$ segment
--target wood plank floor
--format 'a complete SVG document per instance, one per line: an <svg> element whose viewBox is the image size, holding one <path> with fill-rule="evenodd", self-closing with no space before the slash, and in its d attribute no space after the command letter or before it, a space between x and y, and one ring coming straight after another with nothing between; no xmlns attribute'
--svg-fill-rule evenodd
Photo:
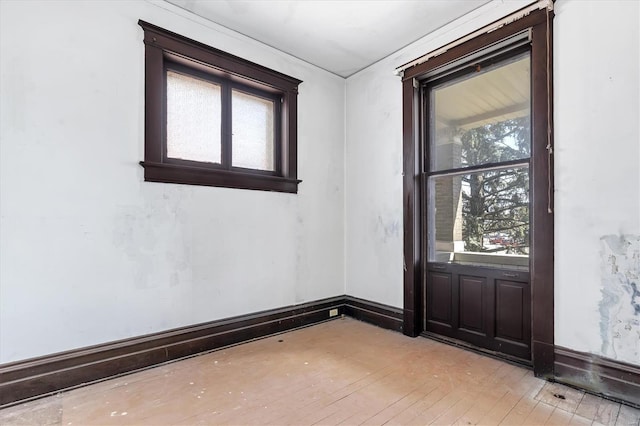
<svg viewBox="0 0 640 426"><path fill-rule="evenodd" d="M165 365L5 409L0 411L0 425L94 425L233 424L314 425L495 424L517 425L568 424L640 425L640 411L560 385L547 383L534 377L529 370L424 338L411 338L348 318L343 318Z"/></svg>

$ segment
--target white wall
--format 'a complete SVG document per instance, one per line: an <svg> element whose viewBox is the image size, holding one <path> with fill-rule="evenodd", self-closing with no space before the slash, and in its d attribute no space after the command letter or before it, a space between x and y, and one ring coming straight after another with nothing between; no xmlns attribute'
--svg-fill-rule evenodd
<svg viewBox="0 0 640 426"><path fill-rule="evenodd" d="M394 68L524 6L528 1L493 1L349 78L344 80L162 2L0 2L0 363L344 293L395 306L402 307L402 116L400 79L392 74ZM636 1L589 2L562 0L556 2L555 36L556 242L556 344L638 364L638 321L628 280L639 275L633 256L640 238L639 7ZM299 97L299 177L304 180L297 195L143 182L143 171L137 162L143 158L143 46L139 18L304 80Z"/></svg>
<svg viewBox="0 0 640 426"><path fill-rule="evenodd" d="M633 279L640 292L640 188L639 33L639 3L635 1L579 1L561 0L556 3L554 44L555 157L556 186L555 301L556 344L640 365L640 293L633 293ZM402 308L402 112L400 79L392 74L395 68L518 9L529 2L493 1L351 77L347 80L346 135L346 284L347 294Z"/></svg>
<svg viewBox="0 0 640 426"><path fill-rule="evenodd" d="M556 4L555 33L555 158L556 162L555 263L555 338L558 345L640 365L640 293L634 295L632 283L640 290L640 3L636 1L561 1Z"/></svg>
<svg viewBox="0 0 640 426"><path fill-rule="evenodd" d="M485 5L449 24L347 79L346 136L346 211L345 215L346 239L346 294L398 307L403 306L403 216L402 193L402 86L400 77L393 74L396 68L410 61L511 13L529 3L528 1L496 1Z"/></svg>
<svg viewBox="0 0 640 426"><path fill-rule="evenodd" d="M344 130L344 80L168 4L138 1L40 2L1 1L0 6L1 79L0 190L0 363L21 359L212 320L344 294ZM144 87L144 50L139 18L303 80L299 97L299 176L303 181L298 195L254 191L143 182L143 169L137 162L143 159Z"/></svg>

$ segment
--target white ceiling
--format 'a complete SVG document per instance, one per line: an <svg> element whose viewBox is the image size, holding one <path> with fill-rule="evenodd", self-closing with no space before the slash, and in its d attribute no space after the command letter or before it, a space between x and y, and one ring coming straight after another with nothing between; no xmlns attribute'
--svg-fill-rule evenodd
<svg viewBox="0 0 640 426"><path fill-rule="evenodd" d="M243 34L343 77L347 77L381 59L442 26L486 3L491 0L262 0L166 0L214 22Z"/></svg>

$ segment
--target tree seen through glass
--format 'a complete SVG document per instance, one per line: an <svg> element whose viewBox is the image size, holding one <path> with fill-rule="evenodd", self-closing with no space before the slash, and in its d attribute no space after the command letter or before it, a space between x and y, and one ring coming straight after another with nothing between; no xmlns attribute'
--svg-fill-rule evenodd
<svg viewBox="0 0 640 426"><path fill-rule="evenodd" d="M464 243L464 251L528 255L529 251L529 175L527 166L499 170L491 170L463 175L461 179L462 211L462 236ZM460 135L462 165L497 163L530 157L530 131L529 116L484 125L464 131Z"/></svg>

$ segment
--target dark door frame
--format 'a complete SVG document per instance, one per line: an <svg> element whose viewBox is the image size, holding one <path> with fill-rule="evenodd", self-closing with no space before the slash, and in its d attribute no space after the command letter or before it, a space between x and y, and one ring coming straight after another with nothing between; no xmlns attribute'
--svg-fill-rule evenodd
<svg viewBox="0 0 640 426"><path fill-rule="evenodd" d="M433 70L488 47L520 32L530 30L531 47L532 97L531 197L534 207L531 216L531 241L530 254L532 335L531 340L533 369L536 376L552 377L554 361L554 226L553 203L553 161L551 148L553 144L552 81L552 26L553 12L545 8L534 11L519 19L494 31L486 33L460 44L441 54L405 70L402 77L403 89L403 197L404 223L404 334L415 337L424 330L422 315L423 305L422 283L423 275L422 259L426 245L420 217L425 208L424 190L423 152L419 114L420 110L420 81L428 76Z"/></svg>

